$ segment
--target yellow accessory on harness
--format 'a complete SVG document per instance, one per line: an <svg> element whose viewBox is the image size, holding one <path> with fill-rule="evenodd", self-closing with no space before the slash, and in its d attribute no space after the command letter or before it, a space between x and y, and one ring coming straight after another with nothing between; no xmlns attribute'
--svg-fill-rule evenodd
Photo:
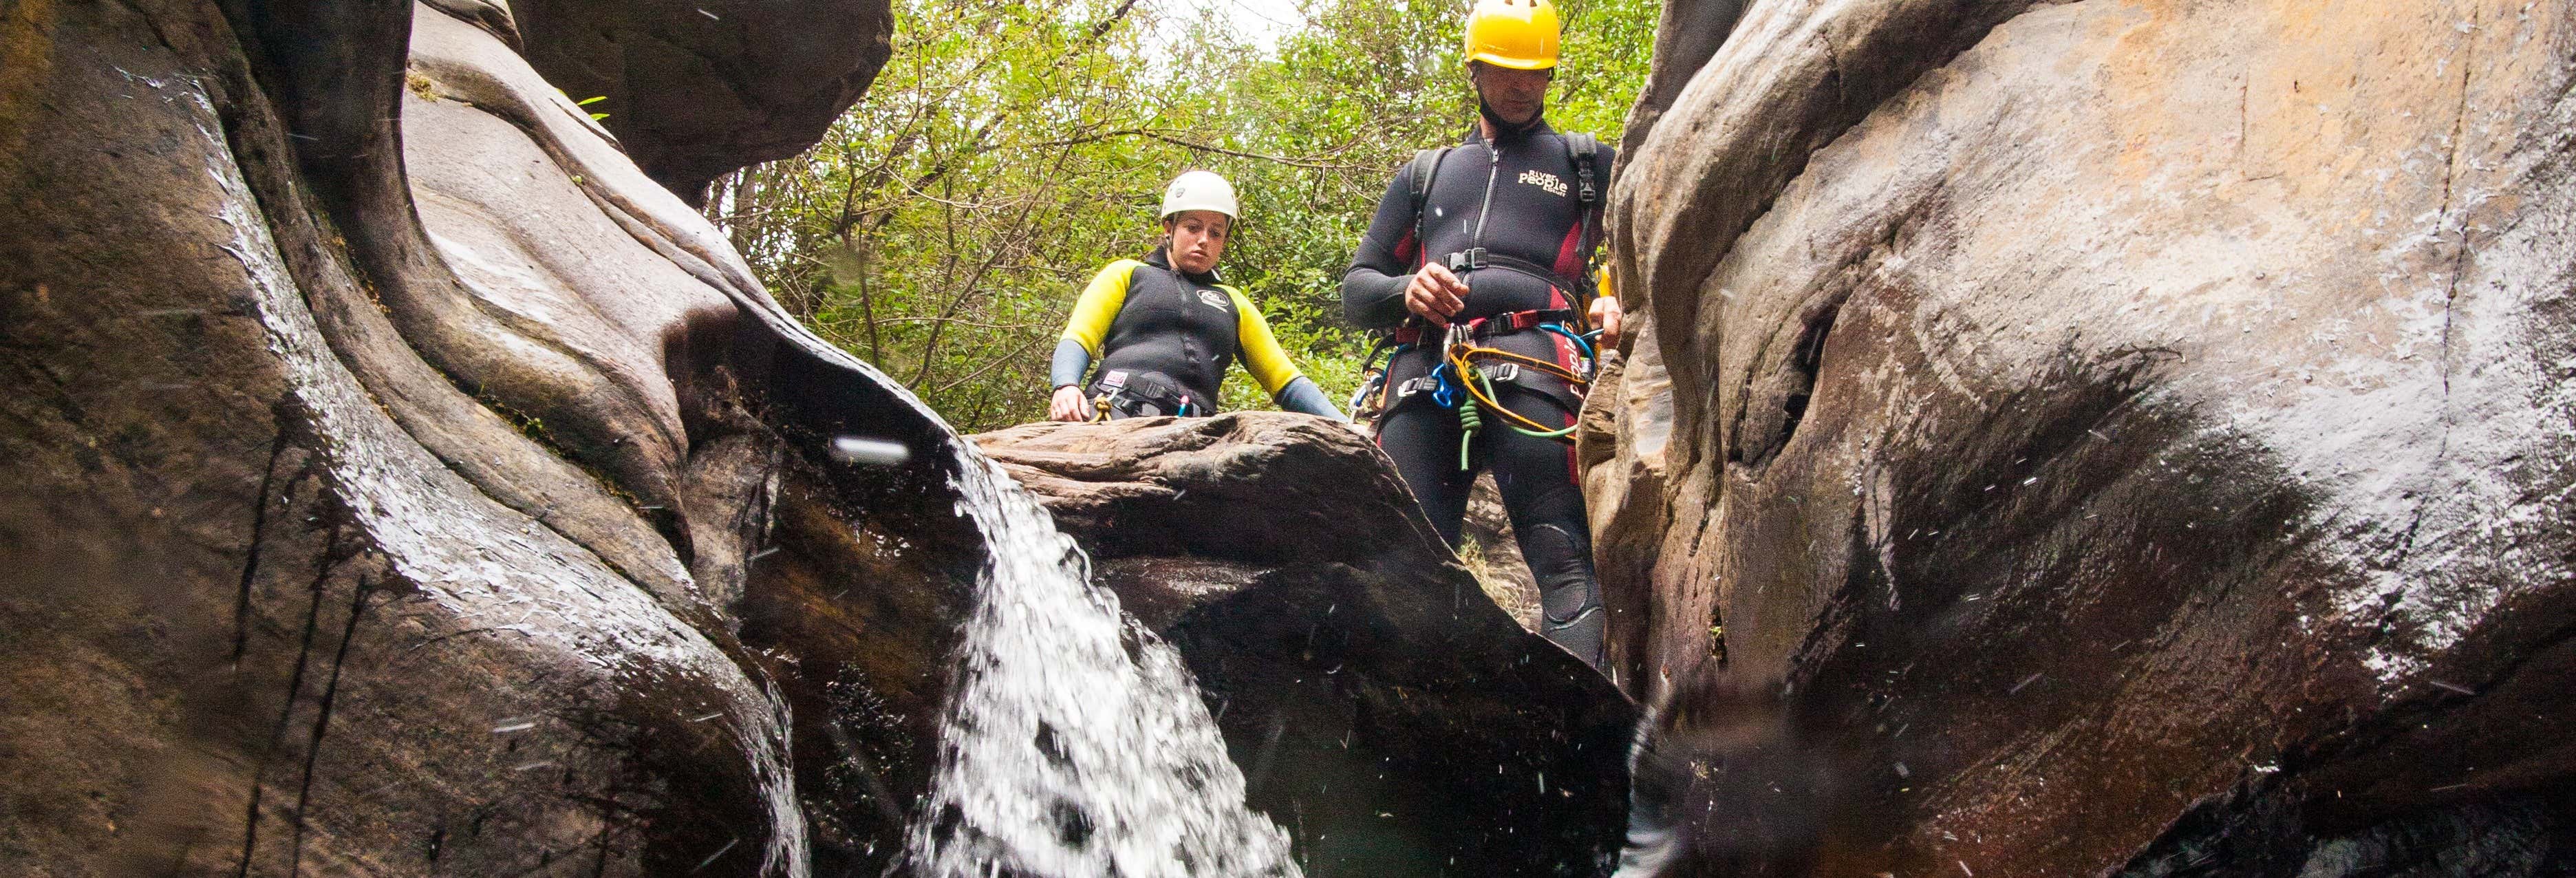
<svg viewBox="0 0 2576 878"><path fill-rule="evenodd" d="M1554 68L1558 61L1560 30L1558 14L1551 0L1478 0L1468 17L1465 29L1466 58L1512 69L1535 70Z"/></svg>

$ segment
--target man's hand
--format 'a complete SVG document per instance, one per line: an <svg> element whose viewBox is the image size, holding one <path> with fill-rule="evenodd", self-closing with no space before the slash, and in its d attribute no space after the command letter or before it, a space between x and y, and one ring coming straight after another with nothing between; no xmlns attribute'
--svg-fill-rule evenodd
<svg viewBox="0 0 2576 878"><path fill-rule="evenodd" d="M1049 419L1055 421L1072 422L1088 420L1089 414L1089 401L1080 387L1073 385L1065 385L1056 389L1050 400Z"/></svg>
<svg viewBox="0 0 2576 878"><path fill-rule="evenodd" d="M1469 286L1444 266L1435 263L1426 265L1413 275L1404 292L1405 304L1408 311L1433 323L1446 326L1449 318L1464 308L1463 298L1469 293Z"/></svg>
<svg viewBox="0 0 2576 878"><path fill-rule="evenodd" d="M1609 350L1619 343L1622 333L1623 310L1618 299L1607 294L1594 299L1589 308L1590 323L1602 332L1595 344L1595 350Z"/></svg>

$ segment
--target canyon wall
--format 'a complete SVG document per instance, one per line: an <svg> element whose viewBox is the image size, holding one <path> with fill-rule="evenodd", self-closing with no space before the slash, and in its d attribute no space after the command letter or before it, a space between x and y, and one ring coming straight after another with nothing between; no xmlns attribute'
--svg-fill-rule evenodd
<svg viewBox="0 0 2576 878"><path fill-rule="evenodd" d="M1041 506L895 381L801 328L687 200L710 176L807 146L885 63L888 8L879 1L641 4L492 1L21 3L0 12L0 382L0 663L0 871L11 874L1220 875L1432 874L1490 843L1537 875L1586 874L1615 850L1631 704L1578 662L1511 624L1403 504L1340 509L1342 525L1391 539L1250 558L1176 519L1165 570L1118 568L1102 588ZM1325 421L1282 415L1284 452L1345 482L1395 483L1382 457ZM1191 593L1205 570L1272 585L1231 592L1158 634L1145 595ZM1200 445L1157 433L1129 462L1188 470ZM1275 751L1242 745L1247 723L1299 721ZM1440 662L1415 661L1415 636L1457 647ZM1334 601L1392 588L1383 613ZM1116 533L1076 529L1114 555ZM1552 700L1510 701L1524 683Z"/></svg>
<svg viewBox="0 0 2576 878"><path fill-rule="evenodd" d="M2443 874L2536 874L2566 859L2576 706L2576 538L2569 515L2576 446L2576 127L2576 15L2563 5L2471 0L2418 4L1755 0L1670 4L1654 77L1636 113L1612 202L1618 286L1644 327L1617 376L1596 390L1584 458L1624 687L1652 697L1726 678L1783 688L1792 732L1837 768L1835 806L1817 835L1823 874L2347 874L2375 863ZM2466 835L2506 840L2441 854Z"/></svg>

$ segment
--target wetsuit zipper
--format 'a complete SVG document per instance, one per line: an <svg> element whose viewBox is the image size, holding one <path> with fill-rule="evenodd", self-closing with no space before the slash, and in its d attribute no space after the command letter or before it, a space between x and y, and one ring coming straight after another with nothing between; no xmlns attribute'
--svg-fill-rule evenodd
<svg viewBox="0 0 2576 878"><path fill-rule="evenodd" d="M1486 144L1489 152L1489 179L1484 191L1477 224L1471 238L1471 248L1481 248L1483 230L1490 213L1491 199L1498 179L1500 155L1498 143L1488 139Z"/></svg>

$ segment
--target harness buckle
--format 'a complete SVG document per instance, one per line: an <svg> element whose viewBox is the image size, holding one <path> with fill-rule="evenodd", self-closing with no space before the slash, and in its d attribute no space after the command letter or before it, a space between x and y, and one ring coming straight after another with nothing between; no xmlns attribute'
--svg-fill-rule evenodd
<svg viewBox="0 0 2576 878"><path fill-rule="evenodd" d="M1480 269L1487 266L1486 257L1488 250L1482 247L1469 248L1471 249L1451 253L1445 259L1448 268L1454 272Z"/></svg>
<svg viewBox="0 0 2576 878"><path fill-rule="evenodd" d="M1523 366L1518 363L1505 363L1493 366L1485 367L1483 369L1489 379L1500 382L1510 382L1516 380L1520 375Z"/></svg>

